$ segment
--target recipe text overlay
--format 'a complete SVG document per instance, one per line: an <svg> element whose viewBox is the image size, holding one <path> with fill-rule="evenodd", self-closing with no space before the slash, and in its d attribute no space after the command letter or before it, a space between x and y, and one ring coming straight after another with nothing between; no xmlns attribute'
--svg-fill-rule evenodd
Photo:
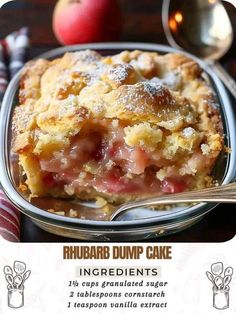
<svg viewBox="0 0 236 314"><path fill-rule="evenodd" d="M169 282L161 280L155 278L157 274L156 271L148 275L149 278L141 277L143 278L137 277L132 279L128 278L124 280L118 279L110 280L83 279L79 281L75 279L69 281L67 287L66 287L68 295L66 306L67 309L81 309L85 310L108 309L122 309L126 308L140 310L154 308L168 308L168 288Z"/></svg>
<svg viewBox="0 0 236 314"><path fill-rule="evenodd" d="M172 246L154 246L149 246L145 247L141 246L111 246L113 247L107 246L63 246L63 259L124 259L122 260L129 259L139 259L144 257L147 259L172 259Z"/></svg>

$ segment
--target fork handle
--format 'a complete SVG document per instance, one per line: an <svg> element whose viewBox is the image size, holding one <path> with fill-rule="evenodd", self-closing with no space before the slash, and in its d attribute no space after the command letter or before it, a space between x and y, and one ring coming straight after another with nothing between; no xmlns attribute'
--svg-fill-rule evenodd
<svg viewBox="0 0 236 314"><path fill-rule="evenodd" d="M123 212L140 206L145 207L149 206L170 204L183 203L203 202L224 203L236 203L236 183L232 183L224 185L201 190L197 190L193 191L166 195L162 196L134 202L129 202L123 205L113 212L110 219L113 220L119 215Z"/></svg>

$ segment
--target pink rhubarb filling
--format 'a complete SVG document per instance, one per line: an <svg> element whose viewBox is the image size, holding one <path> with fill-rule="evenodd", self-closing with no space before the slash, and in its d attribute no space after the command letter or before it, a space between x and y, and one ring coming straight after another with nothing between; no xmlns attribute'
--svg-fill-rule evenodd
<svg viewBox="0 0 236 314"><path fill-rule="evenodd" d="M50 158L40 158L40 165L45 174L43 180L44 184L49 187L60 187L66 190L69 195L78 194L84 191L88 193L93 189L99 192L119 195L120 194L144 195L170 193L175 193L187 190L191 183L191 176L180 176L173 165L170 160L164 159L160 151L149 152L140 147L131 147L126 144L124 140L124 132L123 127L119 126L114 127L108 126L95 125L90 127L89 131L82 132L73 139L70 146L60 151L54 152ZM156 175L157 171L168 166L172 169L169 173L163 180L159 180Z"/></svg>

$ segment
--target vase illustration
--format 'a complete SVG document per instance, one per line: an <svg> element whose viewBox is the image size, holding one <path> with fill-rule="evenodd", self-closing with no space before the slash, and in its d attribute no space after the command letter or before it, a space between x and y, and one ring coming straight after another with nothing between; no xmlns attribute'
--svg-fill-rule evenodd
<svg viewBox="0 0 236 314"><path fill-rule="evenodd" d="M217 309L224 310L222 309L227 309L229 306L229 290L227 289L219 289L215 287L213 287L213 306Z"/></svg>
<svg viewBox="0 0 236 314"><path fill-rule="evenodd" d="M15 288L9 287L8 290L8 306L12 308L19 308L23 306L24 306L24 288L23 286L19 288Z"/></svg>
<svg viewBox="0 0 236 314"><path fill-rule="evenodd" d="M15 308L19 308L24 306L24 291L26 279L27 280L32 272L30 270L26 270L26 266L25 262L15 261L13 265L13 269L10 265L6 265L3 270L7 284L8 296L8 307Z"/></svg>
<svg viewBox="0 0 236 314"><path fill-rule="evenodd" d="M228 309L229 307L229 295L230 287L229 285L232 279L233 273L233 269L232 267L228 267L224 269L224 266L222 262L216 262L218 263L213 263L211 266L211 272L209 271L206 272L206 275L209 280L213 284L212 288L213 292L213 307L220 310Z"/></svg>

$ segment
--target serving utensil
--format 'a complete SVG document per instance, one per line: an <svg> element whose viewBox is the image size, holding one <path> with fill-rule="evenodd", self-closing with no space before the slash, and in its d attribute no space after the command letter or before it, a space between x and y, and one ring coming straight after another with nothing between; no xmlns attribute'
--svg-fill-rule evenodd
<svg viewBox="0 0 236 314"><path fill-rule="evenodd" d="M227 275L232 276L233 274L233 268L231 267L227 267L224 272L224 276L226 277Z"/></svg>
<svg viewBox="0 0 236 314"><path fill-rule="evenodd" d="M14 286L15 284L16 288L20 288L19 287L22 283L23 278L22 277L21 275L16 275L14 278Z"/></svg>
<svg viewBox="0 0 236 314"><path fill-rule="evenodd" d="M205 60L212 67L215 72L228 88L234 97L236 97L236 83L233 79L217 61L230 49L233 39L233 31L231 23L227 13L220 0L164 0L162 10L162 18L164 30L168 41L171 46L179 49L181 48Z"/></svg>
<svg viewBox="0 0 236 314"><path fill-rule="evenodd" d="M13 271L11 267L9 266L5 266L3 272L4 270L5 275L13 275Z"/></svg>
<svg viewBox="0 0 236 314"><path fill-rule="evenodd" d="M230 288L228 285L224 287L224 291L227 292L231 289Z"/></svg>
<svg viewBox="0 0 236 314"><path fill-rule="evenodd" d="M205 189L167 195L145 199L145 200L129 202L121 206L116 208L110 217L110 220L117 220L118 216L127 211L135 208L142 207L146 207L169 204L186 203L203 202L218 203L236 203L236 182L232 183ZM217 264L218 271L212 272L215 274L221 274L223 270Z"/></svg>
<svg viewBox="0 0 236 314"><path fill-rule="evenodd" d="M8 273L5 277L8 284L13 288L14 282L13 276L9 274Z"/></svg>
<svg viewBox="0 0 236 314"><path fill-rule="evenodd" d="M211 272L207 271L206 274L208 278L213 284L214 286L215 284L214 277Z"/></svg>
<svg viewBox="0 0 236 314"><path fill-rule="evenodd" d="M29 270L25 272L23 276L23 281L26 281L29 277L31 273L31 271Z"/></svg>
<svg viewBox="0 0 236 314"><path fill-rule="evenodd" d="M26 269L26 264L23 262L15 261L14 264L13 269L14 267L14 270L17 275L20 275L24 273Z"/></svg>
<svg viewBox="0 0 236 314"><path fill-rule="evenodd" d="M223 270L223 264L222 262L219 262L212 264L211 269L212 273L217 276L220 276L222 274Z"/></svg>
<svg viewBox="0 0 236 314"><path fill-rule="evenodd" d="M223 288L224 284L224 281L222 277L218 276L216 276L214 282L215 280L215 284L218 289L219 289Z"/></svg>
<svg viewBox="0 0 236 314"><path fill-rule="evenodd" d="M224 287L228 286L232 279L233 278L229 275L228 275L224 277L223 282Z"/></svg>
<svg viewBox="0 0 236 314"><path fill-rule="evenodd" d="M24 282L28 279L31 273L31 271L30 270L26 271L23 275L22 282L21 281L21 286L23 286Z"/></svg>

